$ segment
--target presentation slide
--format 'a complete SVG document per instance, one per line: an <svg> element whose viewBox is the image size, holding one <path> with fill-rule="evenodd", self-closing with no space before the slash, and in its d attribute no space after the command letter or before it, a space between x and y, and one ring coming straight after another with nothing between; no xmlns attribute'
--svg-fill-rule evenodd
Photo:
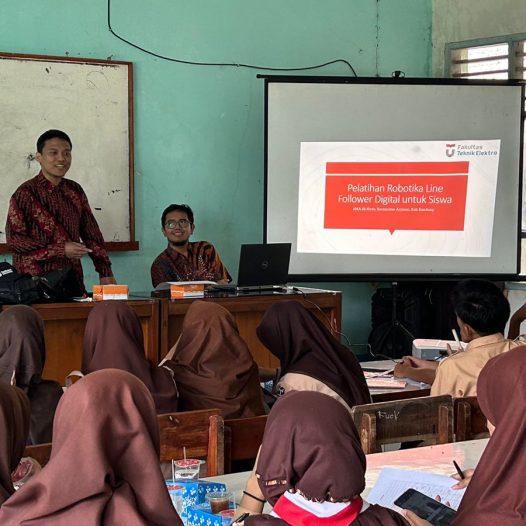
<svg viewBox="0 0 526 526"><path fill-rule="evenodd" d="M521 223L524 85L513 81L457 81L453 79L402 79L268 76L265 86L265 186L264 241L270 243L291 242L290 281L342 281L355 279L392 281L393 277L426 279L477 276L512 279L519 273Z"/></svg>
<svg viewBox="0 0 526 526"><path fill-rule="evenodd" d="M297 251L308 253L406 255L423 256L490 257L491 253L500 146L500 140L464 140L458 141L351 142L305 142L301 144L299 182Z"/></svg>

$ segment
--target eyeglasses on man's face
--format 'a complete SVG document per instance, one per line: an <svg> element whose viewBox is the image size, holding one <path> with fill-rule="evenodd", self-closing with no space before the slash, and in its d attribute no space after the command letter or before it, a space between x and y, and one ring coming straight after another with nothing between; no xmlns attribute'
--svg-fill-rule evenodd
<svg viewBox="0 0 526 526"><path fill-rule="evenodd" d="M169 229L173 229L177 227L183 228L187 228L193 224L188 220L186 219L181 219L179 220L170 220L165 223L165 228Z"/></svg>

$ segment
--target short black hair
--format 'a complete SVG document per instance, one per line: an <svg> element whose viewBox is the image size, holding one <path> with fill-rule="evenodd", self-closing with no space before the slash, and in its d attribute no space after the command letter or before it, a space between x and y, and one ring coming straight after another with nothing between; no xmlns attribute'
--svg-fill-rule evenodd
<svg viewBox="0 0 526 526"><path fill-rule="evenodd" d="M171 204L164 210L162 214L161 225L164 228L166 218L167 214L172 213L170 212L178 211L182 212L186 214L191 224L195 223L194 222L194 215L192 209L186 204Z"/></svg>
<svg viewBox="0 0 526 526"><path fill-rule="evenodd" d="M476 279L470 279L459 282L453 291L452 298L454 309L457 316L481 335L487 335L497 333L504 333L506 324L510 315L510 306L508 301L499 287L495 284L489 281Z"/></svg>
<svg viewBox="0 0 526 526"><path fill-rule="evenodd" d="M52 129L43 133L37 140L36 144L38 153L42 153L44 147L46 142L51 139L56 138L62 139L68 142L72 149L72 143L70 137L64 132L60 130Z"/></svg>

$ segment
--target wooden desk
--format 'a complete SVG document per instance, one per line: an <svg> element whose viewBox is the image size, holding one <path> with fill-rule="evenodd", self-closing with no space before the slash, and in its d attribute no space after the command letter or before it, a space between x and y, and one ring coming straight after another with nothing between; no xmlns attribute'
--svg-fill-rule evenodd
<svg viewBox="0 0 526 526"><path fill-rule="evenodd" d="M328 326L332 325L337 331L341 331L341 292L305 288L301 288L305 295L291 291L284 293L254 293L239 295L210 296L203 299L220 304L233 314L238 326L240 334L246 342L257 364L262 367L279 367L279 360L272 355L257 338L256 329L267 309L276 302L293 300L301 303L312 312ZM161 304L161 321L160 358L162 358L175 343L180 335L183 319L193 300L176 300L162 299Z"/></svg>
<svg viewBox="0 0 526 526"><path fill-rule="evenodd" d="M44 321L46 349L46 360L43 377L47 379L52 379L64 385L65 376L73 370L79 370L81 365L84 331L88 316L95 303L73 303L36 304L32 306L42 317ZM157 364L159 335L159 302L155 300L141 300L128 302L138 315L140 319L144 335L145 352L148 359ZM10 308L4 305L4 309Z"/></svg>
<svg viewBox="0 0 526 526"><path fill-rule="evenodd" d="M443 475L451 475L455 471L451 460L455 459L462 468L475 468L487 444L489 439L480 439L471 441L451 443L418 448L371 454L367 455L366 487L362 495L365 499L377 481L380 472L385 466L399 469L418 470ZM242 493L251 472L242 472L207 478L205 480L225 483L229 491L233 492L238 503L242 497ZM271 509L266 503L265 513ZM456 482L452 478L452 485Z"/></svg>
<svg viewBox="0 0 526 526"><path fill-rule="evenodd" d="M371 396L373 402L381 402L428 396L430 395L430 385L409 380L408 383L404 389L395 389L369 388ZM360 362L360 364L363 369L370 370L387 371L393 368L396 362L393 360L378 360L376 361Z"/></svg>

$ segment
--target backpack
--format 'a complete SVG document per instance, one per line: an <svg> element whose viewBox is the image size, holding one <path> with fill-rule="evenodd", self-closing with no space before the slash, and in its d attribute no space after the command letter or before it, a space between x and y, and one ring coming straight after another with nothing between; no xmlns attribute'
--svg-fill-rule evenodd
<svg viewBox="0 0 526 526"><path fill-rule="evenodd" d="M26 273L20 273L10 264L6 262L0 262L0 304L30 304L40 301L40 296L37 281L30 275Z"/></svg>

